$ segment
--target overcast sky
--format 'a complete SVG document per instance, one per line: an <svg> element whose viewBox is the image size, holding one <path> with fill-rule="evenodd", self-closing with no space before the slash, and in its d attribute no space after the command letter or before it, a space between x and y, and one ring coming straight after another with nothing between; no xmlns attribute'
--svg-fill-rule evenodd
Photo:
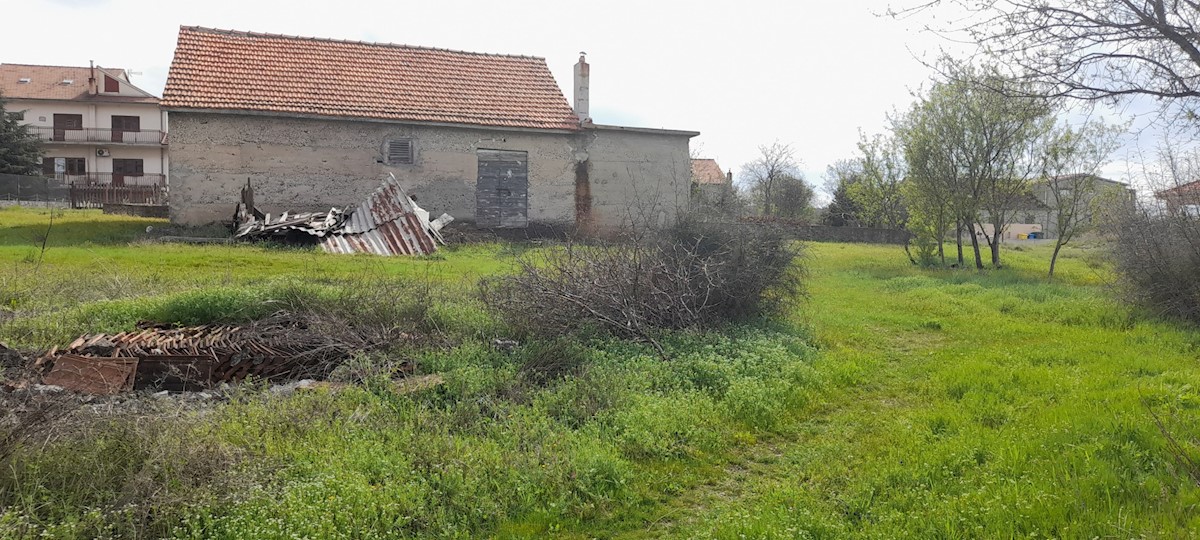
<svg viewBox="0 0 1200 540"><path fill-rule="evenodd" d="M904 0L869 0L849 2L774 2L743 0L736 2L628 1L582 2L511 0L502 3L447 0L412 2L403 0L275 1L12 0L0 38L0 62L83 66L89 62L141 72L131 78L141 87L160 96L181 24L284 34L398 43L484 52L544 56L567 97L571 99L571 69L580 51L586 51L592 68L591 95L592 116L600 123L701 131L692 143L702 156L715 158L725 170L737 171L757 155L757 147L777 140L793 146L809 181L819 187L827 164L853 156L860 129L871 134L885 129L887 113L912 102L911 93L932 75L916 58L932 55L948 42L919 30L925 20L900 21L876 15ZM1120 155L1104 172L1120 180L1129 169Z"/></svg>

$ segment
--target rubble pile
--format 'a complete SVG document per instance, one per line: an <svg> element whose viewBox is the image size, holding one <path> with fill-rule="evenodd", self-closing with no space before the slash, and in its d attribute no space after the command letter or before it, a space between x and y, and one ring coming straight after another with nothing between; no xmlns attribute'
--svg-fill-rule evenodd
<svg viewBox="0 0 1200 540"><path fill-rule="evenodd" d="M446 244L439 231L454 218L446 213L431 222L428 212L418 206L391 174L379 188L355 208L348 211L332 207L328 212L285 213L273 219L270 214L264 214L255 207L253 190L248 181L241 194L242 202L238 204L235 213L236 239L271 240L293 243L316 243L327 253L368 253L380 255L421 255L436 252L438 243Z"/></svg>
<svg viewBox="0 0 1200 540"><path fill-rule="evenodd" d="M357 352L370 349L374 345L347 337L337 338L311 330L303 319L284 313L278 313L267 319L243 325L208 325L179 328L144 325L136 331L113 334L83 335L62 350L55 349L35 361L35 368L44 373L43 382L74 391L96 395L108 395L135 389L150 388L175 391L199 390L224 382L237 382L250 376L273 381L324 377L336 366Z"/></svg>

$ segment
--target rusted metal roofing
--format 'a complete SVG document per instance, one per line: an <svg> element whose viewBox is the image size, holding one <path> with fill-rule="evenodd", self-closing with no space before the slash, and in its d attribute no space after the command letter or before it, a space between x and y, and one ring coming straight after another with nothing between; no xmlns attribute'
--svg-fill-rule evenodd
<svg viewBox="0 0 1200 540"><path fill-rule="evenodd" d="M321 243L322 249L330 253L368 253L387 256L396 255L416 255L434 253L437 249L437 231L428 223L427 214L414 203L394 176L389 176L378 189L349 214L345 224L337 231L327 236Z"/></svg>
<svg viewBox="0 0 1200 540"><path fill-rule="evenodd" d="M43 379L44 383L83 393L98 395L111 395L133 388L134 373L138 365L138 358L99 357L91 357L74 354L64 354L56 358L52 369Z"/></svg>
<svg viewBox="0 0 1200 540"><path fill-rule="evenodd" d="M258 218L262 213L253 208L253 190L248 186L243 189L243 202L235 212L241 221L234 238L286 238L292 230L308 234L325 252L342 254L367 253L386 256L431 254L436 251L438 242L444 243L438 230L454 219L446 213L433 222L429 221L427 212L415 204L392 174L379 188L355 208L347 213L335 208L326 213L285 214L274 220L268 215Z"/></svg>

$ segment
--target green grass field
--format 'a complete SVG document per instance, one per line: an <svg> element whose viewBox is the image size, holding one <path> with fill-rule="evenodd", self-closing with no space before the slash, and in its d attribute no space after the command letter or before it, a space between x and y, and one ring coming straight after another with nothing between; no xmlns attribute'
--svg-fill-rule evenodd
<svg viewBox="0 0 1200 540"><path fill-rule="evenodd" d="M49 216L44 211L0 208L0 340L25 347L47 347L85 331L119 330L147 318L192 322L255 317L288 290L329 291L411 281L447 290L419 322L445 335L444 343L356 359L365 370L399 356L446 380L440 387L404 394L379 377L340 392L318 391L279 397L247 385L222 405L157 415L103 415L44 444L21 446L0 472L0 537L379 538L1188 538L1200 535L1200 488L1187 461L1200 461L1200 331L1176 323L1155 320L1115 300L1101 249L1069 249L1052 284L1043 277L1049 254L1045 247L1005 251L1009 268L986 272L914 269L898 247L815 243L807 249L807 293L783 316L704 334L682 332L663 336L668 363L646 347L604 337L527 343L509 355L487 345L506 330L471 297L476 279L507 270L518 245L465 246L422 259L328 256L314 251L250 246L191 246L147 243L145 228L164 223L75 211L56 218L45 252L39 248ZM565 367L562 376L535 378L527 368L551 357Z"/></svg>

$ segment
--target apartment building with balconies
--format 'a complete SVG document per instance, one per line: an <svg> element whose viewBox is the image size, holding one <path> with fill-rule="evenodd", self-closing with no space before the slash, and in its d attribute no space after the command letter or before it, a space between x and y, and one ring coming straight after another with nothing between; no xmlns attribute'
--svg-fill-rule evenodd
<svg viewBox="0 0 1200 540"><path fill-rule="evenodd" d="M167 115L160 109L159 98L132 84L125 70L95 66L72 67L14 64L0 64L0 93L7 102L7 111L29 126L44 142L43 174L69 183L84 184L139 185L165 185L168 168Z"/></svg>

